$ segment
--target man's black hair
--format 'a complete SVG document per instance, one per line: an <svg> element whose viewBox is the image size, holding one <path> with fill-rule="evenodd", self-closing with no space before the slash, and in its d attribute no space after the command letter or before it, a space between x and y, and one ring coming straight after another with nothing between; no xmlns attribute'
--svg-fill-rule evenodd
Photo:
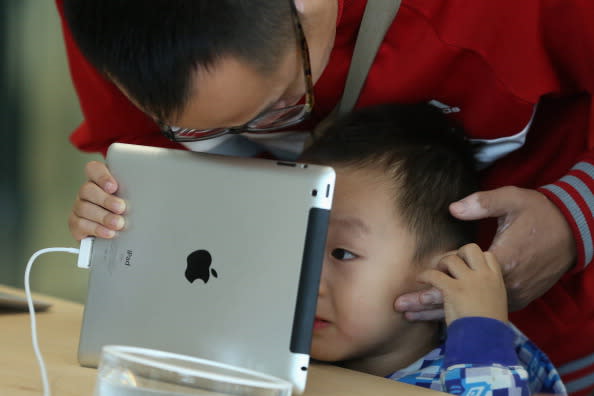
<svg viewBox="0 0 594 396"><path fill-rule="evenodd" d="M295 42L289 1L281 0L64 0L64 12L66 21L75 41L83 54L99 70L122 87L143 109L163 120L180 114L192 93L191 83L197 69L208 70L222 57L232 56L253 66L260 72L267 72L275 68L286 48Z"/></svg>
<svg viewBox="0 0 594 396"><path fill-rule="evenodd" d="M369 168L379 169L394 181L396 207L406 224L415 235L417 242L415 259L420 260L428 254L457 248L475 240L475 225L471 222L460 221L450 216L448 205L479 189L473 147L464 137L462 131L451 123L442 112L430 104L396 104L376 106L356 111L333 123L329 129L302 154L301 160L310 162L354 169Z"/></svg>

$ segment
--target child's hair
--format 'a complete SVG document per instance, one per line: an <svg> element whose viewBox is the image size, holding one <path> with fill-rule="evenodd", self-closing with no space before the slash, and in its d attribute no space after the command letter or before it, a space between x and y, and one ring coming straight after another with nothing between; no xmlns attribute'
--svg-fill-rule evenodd
<svg viewBox="0 0 594 396"><path fill-rule="evenodd" d="M301 157L302 161L356 169L365 168L378 168L394 181L396 207L408 227L416 236L417 242L415 260L420 261L428 254L457 248L474 240L474 223L455 219L449 212L449 204L462 198L478 189L474 151L470 143L466 141L461 130L457 128L436 108L428 104L391 104L372 107L356 111L334 122L317 141L305 150ZM373 205L373 201L364 204Z"/></svg>

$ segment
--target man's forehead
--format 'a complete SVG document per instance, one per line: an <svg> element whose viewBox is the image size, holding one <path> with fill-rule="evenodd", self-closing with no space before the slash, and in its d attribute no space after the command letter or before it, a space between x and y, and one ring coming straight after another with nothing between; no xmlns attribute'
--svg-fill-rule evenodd
<svg viewBox="0 0 594 396"><path fill-rule="evenodd" d="M233 57L226 57L221 59L210 68L197 71L192 81L192 86L189 99L185 108L179 116L172 120L167 120L169 124L198 129L229 127L243 124L256 116L280 97L289 82L290 74L286 72L287 65L282 65L278 72L265 76L249 63Z"/></svg>

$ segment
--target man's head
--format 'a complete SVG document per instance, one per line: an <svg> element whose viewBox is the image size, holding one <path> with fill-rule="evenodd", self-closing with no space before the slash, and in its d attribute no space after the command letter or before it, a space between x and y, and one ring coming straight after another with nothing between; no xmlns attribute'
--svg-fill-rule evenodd
<svg viewBox="0 0 594 396"><path fill-rule="evenodd" d="M157 0L146 2L135 0L64 0L64 10L67 23L82 53L141 109L157 120L186 128L206 129L242 125L269 108L275 108L298 101L305 92L303 57L294 23L295 19L304 27L310 48L314 78L321 74L333 41L333 29L317 27L317 19L336 18L336 11L320 0L295 1L305 13L299 13L292 0L220 1L195 0L191 1Z"/></svg>
<svg viewBox="0 0 594 396"><path fill-rule="evenodd" d="M417 275L426 268L433 267L446 252L472 241L473 235L472 225L459 222L449 215L448 205L477 189L472 149L438 110L428 105L388 105L359 111L338 121L302 155L302 161L331 165L335 168L337 176L318 300L317 315L312 346L312 357L326 361L342 361L347 367L380 375L385 375L416 360L436 345L438 333L436 323L411 323L393 309L395 299L404 293L423 288L416 280Z"/></svg>

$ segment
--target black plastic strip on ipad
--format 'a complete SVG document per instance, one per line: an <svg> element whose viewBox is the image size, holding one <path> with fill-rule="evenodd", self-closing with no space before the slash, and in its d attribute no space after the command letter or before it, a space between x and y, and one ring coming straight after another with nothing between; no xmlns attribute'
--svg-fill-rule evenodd
<svg viewBox="0 0 594 396"><path fill-rule="evenodd" d="M300 353L309 354L311 345L313 327L315 318L317 299L322 267L329 219L330 209L312 208L309 213L308 223L299 282L297 302L293 322L290 351L294 353Z"/></svg>

